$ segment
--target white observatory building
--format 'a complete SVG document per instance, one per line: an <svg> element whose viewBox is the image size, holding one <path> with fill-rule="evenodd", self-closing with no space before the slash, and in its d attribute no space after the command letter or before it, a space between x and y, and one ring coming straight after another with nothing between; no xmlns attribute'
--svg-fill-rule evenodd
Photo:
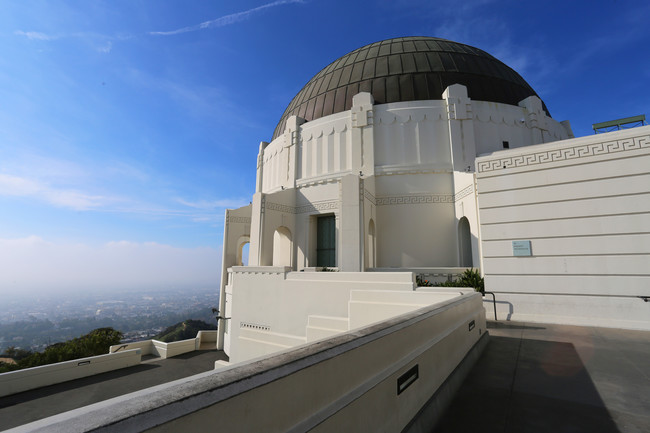
<svg viewBox="0 0 650 433"><path fill-rule="evenodd" d="M428 275L460 273L466 267L480 268L481 256L475 173L477 155L572 138L570 126L552 119L544 103L517 72L484 51L464 44L430 37L409 37L384 40L360 48L334 61L314 76L290 102L269 142L260 143L255 192L250 206L226 211L221 289L222 345L234 362L303 343L381 319L381 314L367 319L354 318L368 308L354 308L360 303L422 304L430 301L386 300L387 292L402 291L414 296L414 272ZM242 267L242 248L250 241L248 266ZM324 269L339 272L310 272Z"/></svg>
<svg viewBox="0 0 650 433"><path fill-rule="evenodd" d="M595 124L594 131L639 122L641 127L575 138L568 122L556 122L539 96L515 71L482 50L460 43L429 37L406 37L372 43L337 59L315 75L289 103L269 142L260 143L255 191L249 206L226 211L218 331L203 331L194 339L168 343L151 340L113 346L107 355L3 374L0 378L0 397L142 363L143 354L168 358L208 347L221 355L211 370L59 414L18 427L18 431L208 431L218 426L223 431L431 431L489 342L488 319L517 321L519 351L530 327L520 325L532 322L650 330L650 129L643 115ZM545 369L548 358L529 346L525 369L542 371L564 391L589 374L582 363L566 377ZM494 300L465 287L426 287L421 280L440 282L455 277L469 268L479 269ZM628 423L629 403L618 392L633 382L615 383L609 373L598 375ZM585 412L583 396L597 388L588 380L578 387L580 399L556 400ZM643 345L621 333L623 342L602 359L625 357L628 364L637 367L619 347ZM569 346L560 356L563 371L574 345L555 335L550 347ZM578 328L588 359L596 346L586 337L602 335ZM499 362L513 356L496 344ZM550 402L546 387L542 393L524 395ZM249 261L244 267L241 253L249 243ZM634 354L641 366L645 351Z"/></svg>

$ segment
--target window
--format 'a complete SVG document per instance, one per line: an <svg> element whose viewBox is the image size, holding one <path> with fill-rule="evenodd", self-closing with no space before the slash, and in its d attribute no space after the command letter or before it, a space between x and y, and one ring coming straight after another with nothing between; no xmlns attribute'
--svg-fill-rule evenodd
<svg viewBox="0 0 650 433"><path fill-rule="evenodd" d="M458 227L459 255L460 267L473 267L472 246L471 231L469 222L466 217L462 217L459 222Z"/></svg>
<svg viewBox="0 0 650 433"><path fill-rule="evenodd" d="M336 267L336 221L334 215L328 215L326 216L321 216L317 218L317 238L316 251L317 255L316 266L321 267Z"/></svg>
<svg viewBox="0 0 650 433"><path fill-rule="evenodd" d="M503 148L505 149L509 149L509 142L507 141L503 141L502 144Z"/></svg>

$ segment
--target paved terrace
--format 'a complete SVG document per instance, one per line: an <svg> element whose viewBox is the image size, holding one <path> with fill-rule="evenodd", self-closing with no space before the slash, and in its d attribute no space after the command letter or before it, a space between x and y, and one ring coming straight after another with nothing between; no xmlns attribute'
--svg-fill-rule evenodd
<svg viewBox="0 0 650 433"><path fill-rule="evenodd" d="M164 359L154 358L136 366L45 387L0 398L0 430L4 430L60 413L129 393L214 369L214 362L218 360L228 360L223 351L209 350L192 351L172 358Z"/></svg>
<svg viewBox="0 0 650 433"><path fill-rule="evenodd" d="M435 433L464 432L590 432L646 433L650 431L650 332L614 329L511 322L489 322L490 341L486 349L466 379L437 428ZM191 352L168 360L148 362L139 366L0 398L0 430L127 393L212 369L215 359L225 359L223 352Z"/></svg>
<svg viewBox="0 0 650 433"><path fill-rule="evenodd" d="M650 433L650 332L603 328L508 322L489 322L490 343L464 382L436 429L435 433L462 432L500 433L551 432L597 432Z"/></svg>

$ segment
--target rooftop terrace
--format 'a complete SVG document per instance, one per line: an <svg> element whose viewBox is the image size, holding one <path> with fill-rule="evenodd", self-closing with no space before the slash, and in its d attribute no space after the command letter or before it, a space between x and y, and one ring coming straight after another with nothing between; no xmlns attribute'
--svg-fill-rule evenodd
<svg viewBox="0 0 650 433"><path fill-rule="evenodd" d="M513 322L492 322L488 323L490 338L487 347L465 380L435 429L436 433L473 431L490 432L650 432L650 332L604 328ZM211 370L215 360L227 358L221 351L202 351L189 353L173 358L147 362L142 365L0 398L0 431L55 414L187 376ZM418 424L426 425L429 414L421 413L409 427L411 431L418 431Z"/></svg>
<svg viewBox="0 0 650 433"><path fill-rule="evenodd" d="M45 387L0 398L0 430L8 429L60 413L85 406L128 393L140 390L204 372L213 370L215 361L228 359L223 351L211 350L200 350L165 359L154 358L139 365Z"/></svg>
<svg viewBox="0 0 650 433"><path fill-rule="evenodd" d="M436 433L480 431L484 433L497 432L590 432L617 432L626 433L650 431L650 332L605 328L510 322L488 322L490 342L463 384L435 431Z"/></svg>

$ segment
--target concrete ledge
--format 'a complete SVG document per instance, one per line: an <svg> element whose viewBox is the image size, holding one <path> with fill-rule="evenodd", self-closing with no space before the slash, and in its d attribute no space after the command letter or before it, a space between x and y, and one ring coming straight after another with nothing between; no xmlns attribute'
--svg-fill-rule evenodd
<svg viewBox="0 0 650 433"><path fill-rule="evenodd" d="M116 353L84 358L36 367L0 374L0 397L59 383L107 372L140 364L142 352L139 348Z"/></svg>
<svg viewBox="0 0 650 433"><path fill-rule="evenodd" d="M304 431L316 428L329 431L400 431L409 423L468 353L486 330L485 316L480 294L474 293L420 309L380 323L266 357L140 391L22 426L19 431L73 432L99 429L118 432L151 430L168 431L188 430L203 431L214 427L216 419L223 431ZM255 408L255 416L250 416L251 408Z"/></svg>
<svg viewBox="0 0 650 433"><path fill-rule="evenodd" d="M310 281L328 281L361 283L365 284L372 283L402 283L408 285L412 285L414 277L411 272L405 271L400 272L374 272L370 273L366 272L292 272L287 275L287 280Z"/></svg>
<svg viewBox="0 0 650 433"><path fill-rule="evenodd" d="M109 353L119 353L128 350L137 349L141 350L143 356L150 355L156 356L164 359L176 356L196 350L205 349L216 349L216 343L218 331L198 331L196 338L167 343L156 340L147 340L136 342L114 345L109 348Z"/></svg>

